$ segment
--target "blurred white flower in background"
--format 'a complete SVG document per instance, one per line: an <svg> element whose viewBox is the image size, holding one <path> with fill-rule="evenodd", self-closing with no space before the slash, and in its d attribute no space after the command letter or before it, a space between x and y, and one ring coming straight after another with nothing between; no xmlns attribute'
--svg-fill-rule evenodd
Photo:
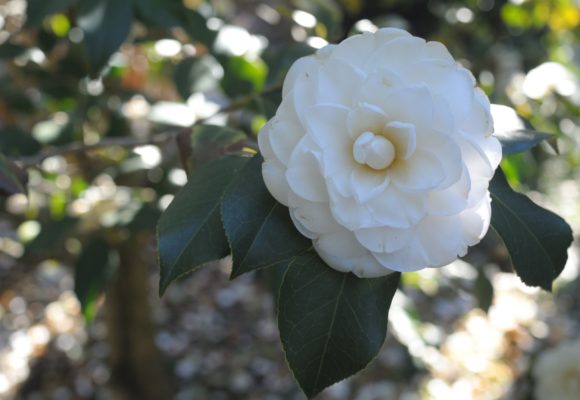
<svg viewBox="0 0 580 400"><path fill-rule="evenodd" d="M580 395L580 338L574 341L562 343L552 349L548 349L542 352L538 358L533 370L533 374L536 383L535 390L535 394L537 399L577 400Z"/></svg>

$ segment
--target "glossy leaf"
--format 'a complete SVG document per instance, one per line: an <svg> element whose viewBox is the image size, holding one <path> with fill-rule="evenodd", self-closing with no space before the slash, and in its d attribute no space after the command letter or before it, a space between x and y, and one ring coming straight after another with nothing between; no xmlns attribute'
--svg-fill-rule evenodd
<svg viewBox="0 0 580 400"><path fill-rule="evenodd" d="M7 196L19 193L26 193L27 173L15 164L11 160L7 159L4 155L0 154L0 196Z"/></svg>
<svg viewBox="0 0 580 400"><path fill-rule="evenodd" d="M288 364L292 370L297 381L307 397L311 398L327 387L365 368L379 352L386 336L388 312L399 282L400 274L394 273L385 277L370 279L361 279L352 274L345 274L328 267L312 249L291 261L281 286L278 303L278 325Z"/></svg>
<svg viewBox="0 0 580 400"><path fill-rule="evenodd" d="M28 0L27 3L25 28L32 28L40 25L43 21L45 17L65 11L65 10L78 1L76 0Z"/></svg>
<svg viewBox="0 0 580 400"><path fill-rule="evenodd" d="M84 32L84 42L90 64L90 71L92 76L97 76L106 64L113 53L118 50L120 46L126 39L131 27L133 19L133 12L132 3L127 0L81 0L81 5L79 10L78 25Z"/></svg>
<svg viewBox="0 0 580 400"><path fill-rule="evenodd" d="M173 201L161 216L158 225L158 247L161 272L160 289L160 295L164 292L170 283L177 278L194 270L205 263L225 257L229 254L229 247L222 224L220 213L220 204L223 192L237 172L248 159L244 157L228 156L208 163L203 166L192 175L189 181L176 196Z"/></svg>
<svg viewBox="0 0 580 400"><path fill-rule="evenodd" d="M98 238L89 243L83 250L78 259L75 265L75 293L81 304L82 312L86 320L91 321L94 317L96 313L98 299L105 290L113 275L118 265L118 258L116 254L105 240Z"/></svg>
<svg viewBox="0 0 580 400"><path fill-rule="evenodd" d="M537 205L525 196L512 190L508 183L502 170L498 168L490 184L490 189L492 200L492 213L491 224L503 240L510 255L515 271L525 284L532 286L539 286L547 290L551 290L552 282L562 271L567 259L567 250L573 240L571 228L561 217Z"/></svg>
<svg viewBox="0 0 580 400"><path fill-rule="evenodd" d="M232 252L233 263L232 278L253 270L267 267L286 261L311 247L311 241L300 234L293 225L287 208L275 200L268 191L263 181L261 170L262 158L258 153L246 165L234 179L225 192L222 205L222 217L225 230Z"/></svg>

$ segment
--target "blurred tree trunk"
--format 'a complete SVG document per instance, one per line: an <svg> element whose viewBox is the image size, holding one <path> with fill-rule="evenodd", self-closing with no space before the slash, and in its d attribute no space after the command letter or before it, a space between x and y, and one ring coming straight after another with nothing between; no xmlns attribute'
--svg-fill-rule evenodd
<svg viewBox="0 0 580 400"><path fill-rule="evenodd" d="M120 266L116 277L110 286L105 305L105 311L109 334L111 373L111 386L113 390L114 400L136 399L145 400L157 400L173 398L170 380L165 367L163 357L155 345L154 340L155 329L151 319L151 309L148 299L148 273L150 260L147 259L148 253L141 250L147 247L146 242L147 238L143 235L135 235L119 247Z"/></svg>

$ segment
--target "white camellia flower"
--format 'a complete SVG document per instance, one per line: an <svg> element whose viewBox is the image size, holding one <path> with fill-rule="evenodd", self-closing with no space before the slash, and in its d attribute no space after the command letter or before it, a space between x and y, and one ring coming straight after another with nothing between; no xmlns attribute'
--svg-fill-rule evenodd
<svg viewBox="0 0 580 400"><path fill-rule="evenodd" d="M537 399L577 400L580 392L580 340L570 342L561 344L555 348L542 352L534 366L533 373L536 382L535 393Z"/></svg>
<svg viewBox="0 0 580 400"><path fill-rule="evenodd" d="M298 60L291 68L284 82L281 106L259 134L259 147L264 158L263 175L267 188L279 202L289 207L292 219L298 230L313 241L314 248L325 262L339 271L352 272L361 277L377 277L396 271L410 271L446 265L466 253L468 246L478 243L488 230L491 212L488 185L501 158L501 148L497 139L491 136L493 128L489 102L485 94L475 86L475 80L470 72L457 64L442 43L425 41L399 29L381 29L376 32L352 36L339 44L326 46L313 55Z"/></svg>

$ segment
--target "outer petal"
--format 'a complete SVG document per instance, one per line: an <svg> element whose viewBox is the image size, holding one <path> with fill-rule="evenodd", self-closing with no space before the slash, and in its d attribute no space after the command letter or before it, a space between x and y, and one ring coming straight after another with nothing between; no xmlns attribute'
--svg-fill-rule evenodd
<svg viewBox="0 0 580 400"><path fill-rule="evenodd" d="M320 172L320 153L312 141L308 137L304 137L300 142L293 152L286 173L286 179L291 189L299 196L307 200L317 202L323 202L328 200L328 196L325 182Z"/></svg>
<svg viewBox="0 0 580 400"><path fill-rule="evenodd" d="M330 233L336 231L341 227L334 218L330 210L329 204L325 202L313 202L305 200L291 192L289 196L289 205L293 219L300 222L302 226L306 228L309 232L313 232L317 236L321 234Z"/></svg>
<svg viewBox="0 0 580 400"><path fill-rule="evenodd" d="M288 206L288 198L290 191L285 175L286 169L284 165L274 158L266 159L262 165L262 173L266 187L275 199L283 205Z"/></svg>
<svg viewBox="0 0 580 400"><path fill-rule="evenodd" d="M376 228L365 228L357 230L354 232L357 239L363 246L372 252L382 253L387 252L392 252L400 249L408 243L413 234L413 229L400 229L388 227L378 227Z"/></svg>
<svg viewBox="0 0 580 400"><path fill-rule="evenodd" d="M392 273L393 271L386 268L376 261L369 251L359 244L353 233L345 229L333 233L324 235L313 241L314 247L322 259L331 266L336 269L343 272L352 272L362 278L370 278L382 276Z"/></svg>

